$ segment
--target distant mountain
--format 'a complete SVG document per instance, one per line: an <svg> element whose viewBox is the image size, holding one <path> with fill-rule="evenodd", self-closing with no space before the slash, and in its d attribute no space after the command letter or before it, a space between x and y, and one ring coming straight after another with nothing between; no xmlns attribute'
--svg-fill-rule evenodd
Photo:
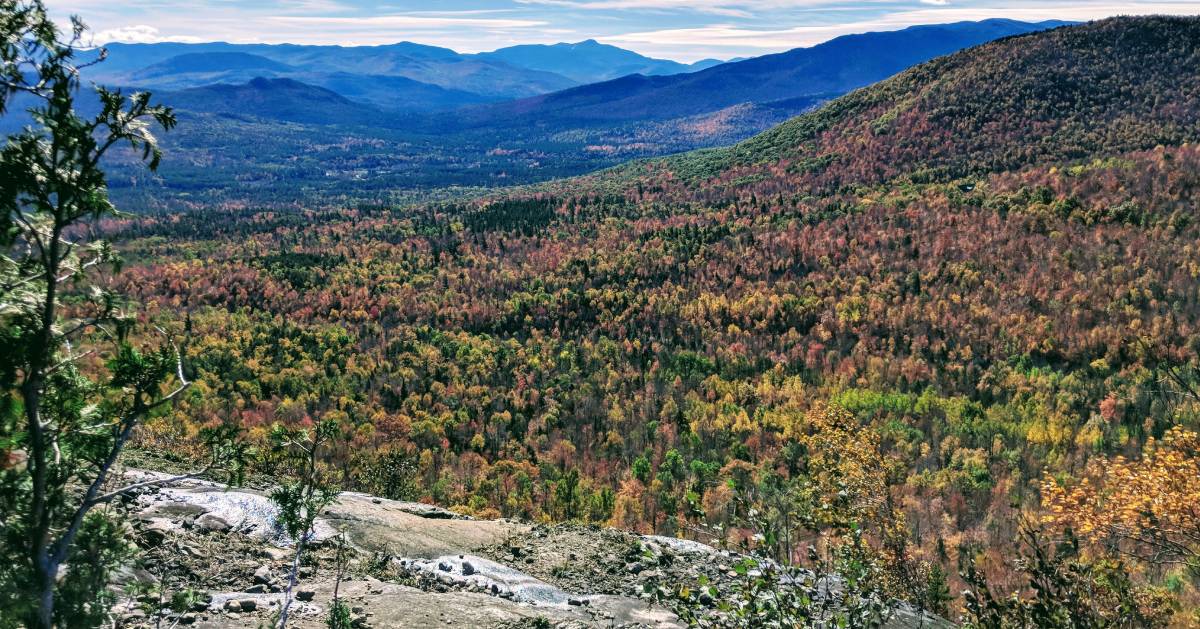
<svg viewBox="0 0 1200 629"><path fill-rule="evenodd" d="M139 184L143 198L157 206L171 201L173 192L187 193L189 201L245 194L265 203L331 190L348 197L452 186L490 186L529 183L578 174L636 159L736 143L887 74L908 60L1016 32L1057 25L993 21L924 27L841 38L824 45L716 67L690 74L650 77L635 75L532 99L472 106L447 113L455 101L486 98L392 76L326 72L327 67L296 54L267 59L295 67L308 62L323 69L285 77L301 83L274 95L260 94L271 83L244 78L216 88L158 95L184 112L220 112L192 117L165 137L169 156L160 173L167 190ZM442 49L418 49L434 62L448 54ZM263 185L247 189L247 177L253 177ZM425 111L399 111L426 105ZM473 63L502 63L474 58ZM290 94L298 103L282 102Z"/></svg>
<svg viewBox="0 0 1200 629"><path fill-rule="evenodd" d="M690 65L668 60L653 59L625 49L605 44L590 39L576 43L561 43L550 45L519 45L476 55L480 58L498 60L514 66L555 73L585 84L608 80L632 74L655 75L669 75L697 71L723 62L710 59Z"/></svg>
<svg viewBox="0 0 1200 629"><path fill-rule="evenodd" d="M145 76L156 76L185 73L222 72L230 70L244 70L282 72L295 71L293 67L261 56L240 52L212 52L208 53L193 53L178 55L144 68L140 73Z"/></svg>
<svg viewBox="0 0 1200 629"><path fill-rule="evenodd" d="M450 89L400 76L377 74L356 74L349 72L326 72L308 71L254 54L239 52L200 52L178 55L137 70L109 75L112 84L129 85L153 89L173 91L219 84L243 84L259 78L288 78L299 82L333 91L351 100L386 110L423 111L446 109L498 100L463 90Z"/></svg>
<svg viewBox="0 0 1200 629"><path fill-rule="evenodd" d="M450 110L461 106L491 102L498 99L463 90L451 89L401 76L366 75L341 72L305 75L311 84L331 90L351 100L387 110L417 111Z"/></svg>
<svg viewBox="0 0 1200 629"><path fill-rule="evenodd" d="M888 77L921 62L999 38L1062 26L1064 22L1054 21L1034 23L995 19L986 21L912 27L897 31L844 36L816 46L724 64L694 73L665 76L634 75L525 99L474 108L463 119L469 124L486 125L522 119L538 124L610 124L627 121L663 120L712 112L740 103L768 103L792 99L803 106L815 99L839 95Z"/></svg>
<svg viewBox="0 0 1200 629"><path fill-rule="evenodd" d="M554 73L519 67L499 61L458 54L453 50L404 42L395 45L360 47L203 43L107 44L108 60L86 70L86 78L99 83L174 90L198 87L214 83L240 83L256 77L288 78L353 94L369 94L371 104L381 107L431 109L530 96L577 85L576 81ZM388 98L384 86L401 87L395 98ZM388 81L379 77L407 79L415 83ZM435 87L446 91L433 91L414 83ZM426 102L423 96L432 94L437 96Z"/></svg>
<svg viewBox="0 0 1200 629"><path fill-rule="evenodd" d="M249 117L298 123L324 125L351 124L374 124L386 127L389 117L379 110L350 100L331 90L284 78L256 78L244 84L237 85L221 84L192 88L160 95L159 99L179 110L207 115Z"/></svg>

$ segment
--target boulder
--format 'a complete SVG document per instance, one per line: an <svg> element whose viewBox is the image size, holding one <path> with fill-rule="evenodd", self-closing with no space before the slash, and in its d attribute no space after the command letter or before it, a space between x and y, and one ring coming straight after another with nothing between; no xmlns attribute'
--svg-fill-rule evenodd
<svg viewBox="0 0 1200 629"><path fill-rule="evenodd" d="M180 525L172 520L164 518L150 518L142 531L140 536L143 547L156 547L162 544L170 534L180 529Z"/></svg>
<svg viewBox="0 0 1200 629"><path fill-rule="evenodd" d="M231 525L221 517L211 513L207 513L196 519L196 526L201 530L207 532L226 532L231 529Z"/></svg>
<svg viewBox="0 0 1200 629"><path fill-rule="evenodd" d="M271 566L263 565L256 570L253 576L254 583L259 584L267 584L271 582Z"/></svg>

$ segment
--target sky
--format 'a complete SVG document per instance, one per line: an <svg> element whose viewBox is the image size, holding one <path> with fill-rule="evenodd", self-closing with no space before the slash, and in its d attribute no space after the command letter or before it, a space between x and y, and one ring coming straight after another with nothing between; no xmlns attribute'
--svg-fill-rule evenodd
<svg viewBox="0 0 1200 629"><path fill-rule="evenodd" d="M462 52L479 52L516 44L570 42L593 39L655 57L690 62L701 59L755 56L823 42L842 34L897 29L912 25L1001 17L1031 21L1054 19L1085 21L1115 15L1146 14L1200 14L1200 0L1132 0L1124 2L1109 0L613 0L395 0L380 2L361 0L45 0L53 13L62 20L73 13L83 18L93 30L95 43L157 41L371 45L409 41L447 47Z"/></svg>

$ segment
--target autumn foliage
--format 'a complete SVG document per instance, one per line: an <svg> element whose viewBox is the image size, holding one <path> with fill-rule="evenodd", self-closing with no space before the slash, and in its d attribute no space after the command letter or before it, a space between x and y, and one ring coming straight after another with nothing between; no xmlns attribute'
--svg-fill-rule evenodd
<svg viewBox="0 0 1200 629"><path fill-rule="evenodd" d="M1022 514L1039 514L1046 499L1055 521L1094 541L1166 545L1172 560L1195 553L1188 508L1196 503L1194 435L1200 416L1162 386L1164 372L1196 366L1200 349L1200 157L1199 20L1148 17L1108 21L995 43L944 59L854 94L737 147L628 166L594 176L452 203L286 211L227 208L107 222L131 265L122 284L151 310L189 311L194 385L186 399L139 436L146 447L183 453L199 428L233 418L261 442L273 423L300 426L335 418L351 435L329 462L348 487L447 505L469 513L546 520L572 519L702 539L707 525L730 522L738 488L770 500L787 481L807 477L817 520L844 506L859 520L882 522L868 537L880 551L953 576L969 559L993 586L1015 592L1025 585L1010 561Z"/></svg>
<svg viewBox="0 0 1200 629"><path fill-rule="evenodd" d="M1200 434L1177 426L1168 432L1159 440L1149 440L1140 458L1131 461L1121 457L1095 460L1081 480L1070 487L1049 478L1042 487L1048 522L1070 528L1084 539L1131 553L1155 564L1183 562L1192 564L1200 555Z"/></svg>

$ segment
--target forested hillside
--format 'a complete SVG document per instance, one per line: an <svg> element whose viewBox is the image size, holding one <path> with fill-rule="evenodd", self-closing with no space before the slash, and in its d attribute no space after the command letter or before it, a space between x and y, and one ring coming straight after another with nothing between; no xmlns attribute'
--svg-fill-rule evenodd
<svg viewBox="0 0 1200 629"><path fill-rule="evenodd" d="M539 519L578 519L644 531L712 539L711 524L731 523L743 498L769 505L793 482L813 482L814 520L849 502L871 540L897 542L924 577L895 580L894 593L944 612L957 608L958 570L974 561L999 591L1021 585L1009 561L1022 519L1060 526L1096 497L1085 493L1044 510L1043 487L1067 486L1117 455L1135 461L1153 440L1199 428L1200 276L1200 19L1128 17L1007 39L930 62L830 103L737 146L630 165L599 174L454 205L283 212L227 209L107 222L131 265L120 285L154 310L190 312L195 386L176 410L158 419L140 437L143 447L182 454L197 428L233 416L258 440L273 421L298 424L333 416L354 427L352 439L335 457L349 483L391 497L429 500L467 512ZM1186 560L1123 563L1142 589L1141 612L1171 616L1171 598L1190 610L1197 600ZM829 465L868 480L828 491L809 454L846 452ZM1077 525L1085 541L1140 557L1135 540ZM1200 549L1184 535L1176 554L1193 561ZM945 591L914 591L940 573Z"/></svg>

